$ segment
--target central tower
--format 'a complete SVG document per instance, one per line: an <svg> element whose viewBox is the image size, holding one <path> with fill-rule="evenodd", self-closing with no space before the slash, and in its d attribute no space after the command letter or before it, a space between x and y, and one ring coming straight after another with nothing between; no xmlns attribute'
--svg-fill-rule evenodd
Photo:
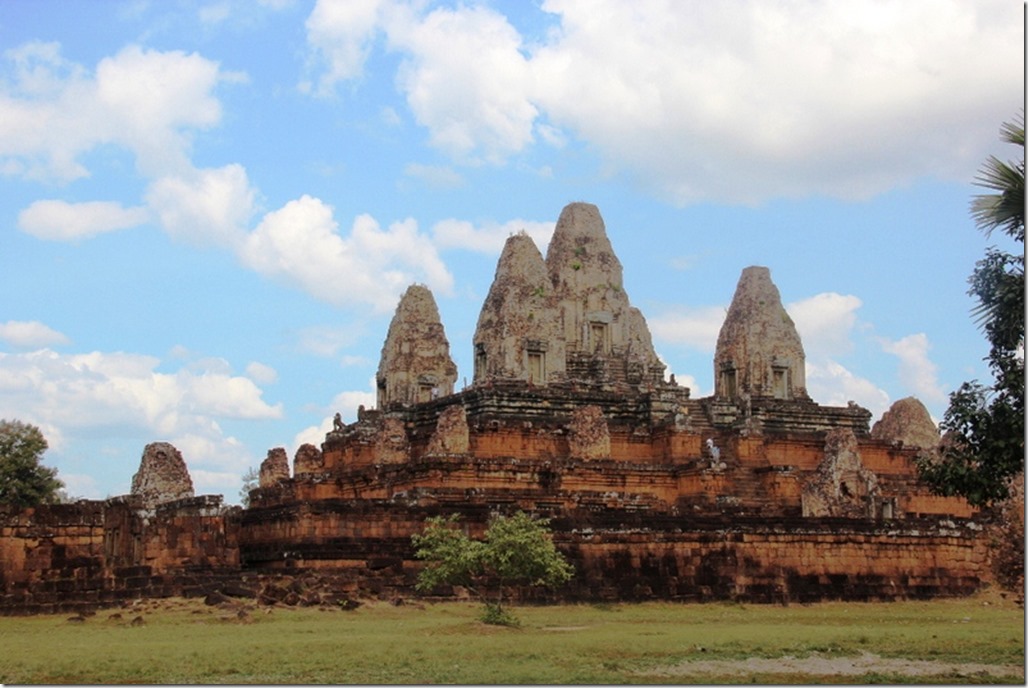
<svg viewBox="0 0 1028 688"><path fill-rule="evenodd" d="M603 221L595 204L572 203L562 210L544 260L531 238L522 233L509 238L498 263L495 278L482 310L474 338L476 384L502 380L517 380L539 385L567 382L617 389L649 387L663 382L664 367L654 352L650 334L641 311L631 306L623 282L622 267L610 244Z"/></svg>

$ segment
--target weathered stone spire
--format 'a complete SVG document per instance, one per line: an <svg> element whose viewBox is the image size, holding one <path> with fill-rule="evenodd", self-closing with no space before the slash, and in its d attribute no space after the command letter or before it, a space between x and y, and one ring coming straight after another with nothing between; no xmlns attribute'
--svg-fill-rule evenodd
<svg viewBox="0 0 1028 688"><path fill-rule="evenodd" d="M805 384L805 355L799 335L792 320L782 304L778 289L771 280L769 268L752 266L744 269L740 278L731 304L719 334L714 358L715 394L720 397L735 398L745 395L756 398L763 397L808 400Z"/></svg>
<svg viewBox="0 0 1028 688"><path fill-rule="evenodd" d="M584 370L606 370L601 375L607 379L593 381L606 383L638 385L662 381L664 368L653 350L650 334L641 312L631 306L623 284L622 266L611 246L602 217L594 204L573 203L563 208L547 251L546 265L555 293L555 309L563 325L563 333L567 348L569 377L581 378Z"/></svg>
<svg viewBox="0 0 1028 688"><path fill-rule="evenodd" d="M480 314L474 337L475 357L474 379L476 383L491 379L517 379L540 385L563 375L565 356L562 331L553 306L553 290L542 255L532 239L526 233L518 233L508 238L498 262L494 279Z"/></svg>
<svg viewBox="0 0 1028 688"><path fill-rule="evenodd" d="M421 285L411 285L401 299L389 328L382 350L377 376L377 405L380 410L394 404L413 404L452 394L457 375L457 369L450 356L448 343L436 303L429 289Z"/></svg>
<svg viewBox="0 0 1028 688"><path fill-rule="evenodd" d="M152 508L161 503L194 497L194 488L185 462L179 450L168 442L154 442L145 446L141 459L140 466L131 483L131 494L141 497L144 507Z"/></svg>
<svg viewBox="0 0 1028 688"><path fill-rule="evenodd" d="M915 446L928 449L936 447L940 441L940 436L937 428L925 406L916 397L908 397L895 402L872 427L871 434L873 438L893 442L900 442L908 446Z"/></svg>

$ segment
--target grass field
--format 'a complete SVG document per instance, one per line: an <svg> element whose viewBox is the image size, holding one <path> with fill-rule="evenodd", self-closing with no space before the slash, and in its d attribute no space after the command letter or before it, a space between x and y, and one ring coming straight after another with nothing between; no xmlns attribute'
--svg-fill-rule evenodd
<svg viewBox="0 0 1028 688"><path fill-rule="evenodd" d="M138 601L134 607L102 611L79 622L64 615L0 618L0 683L439 683L534 684L569 683L1024 683L1024 611L1001 597L981 595L968 599L893 603L827 603L784 607L727 603L691 604L584 605L516 608L519 628L487 626L476 620L481 608L471 604L368 603L353 611L306 608L207 607L199 600Z"/></svg>

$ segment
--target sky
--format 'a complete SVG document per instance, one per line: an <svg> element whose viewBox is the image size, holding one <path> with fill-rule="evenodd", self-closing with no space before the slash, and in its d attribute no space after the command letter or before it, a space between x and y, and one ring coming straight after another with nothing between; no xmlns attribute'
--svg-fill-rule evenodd
<svg viewBox="0 0 1028 688"><path fill-rule="evenodd" d="M716 336L744 267L767 266L805 346L808 392L821 405L859 403L879 418L895 400L914 395L941 421L950 393L968 379L988 380L987 343L972 319L967 279L989 245L1011 248L977 230L968 213L976 173L990 154L1009 161L1019 153L998 135L1024 104L1024 7L1009 0L758 0L330 1L248 0L174 1L0 0L0 417L36 424L50 443L43 462L57 468L69 496L98 499L128 493L146 443L169 440L184 454L197 494L222 494L236 504L242 475L275 448L322 442L335 412L353 423L358 405L375 406L373 379L392 312L408 284L425 283L438 303L462 387L471 377L474 328L506 236L524 229L544 251L562 207L577 200L597 204L624 271L624 290L647 319L658 355L695 398L711 395Z"/></svg>

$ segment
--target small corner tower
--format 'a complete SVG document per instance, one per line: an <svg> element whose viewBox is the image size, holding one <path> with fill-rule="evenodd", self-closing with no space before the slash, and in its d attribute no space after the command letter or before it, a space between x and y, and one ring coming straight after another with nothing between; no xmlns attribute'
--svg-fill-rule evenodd
<svg viewBox="0 0 1028 688"><path fill-rule="evenodd" d="M450 356L449 346L434 297L427 287L415 284L409 287L399 302L384 343L377 375L377 406L381 411L392 405L409 405L452 394L457 376L457 368Z"/></svg>
<svg viewBox="0 0 1028 688"><path fill-rule="evenodd" d="M769 268L752 265L744 269L718 337L714 359L715 395L724 398L750 397L809 401L805 384L805 355L799 335L792 320L782 304L778 289L771 280Z"/></svg>

